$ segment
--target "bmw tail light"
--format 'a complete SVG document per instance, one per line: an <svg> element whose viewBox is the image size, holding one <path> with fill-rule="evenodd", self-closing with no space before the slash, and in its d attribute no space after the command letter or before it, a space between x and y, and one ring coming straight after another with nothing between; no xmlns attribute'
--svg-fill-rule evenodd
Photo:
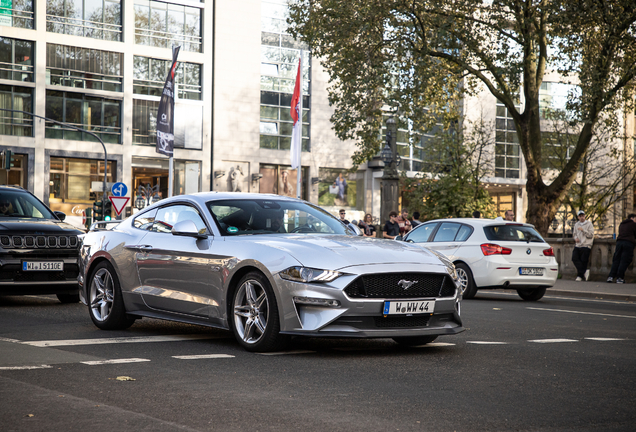
<svg viewBox="0 0 636 432"><path fill-rule="evenodd" d="M485 256L496 255L498 254L503 255L510 255L512 251L512 249L504 247L494 244L482 244L481 247L482 252Z"/></svg>
<svg viewBox="0 0 636 432"><path fill-rule="evenodd" d="M555 256L554 251L552 247L551 247L548 249L543 250L544 257L545 256Z"/></svg>

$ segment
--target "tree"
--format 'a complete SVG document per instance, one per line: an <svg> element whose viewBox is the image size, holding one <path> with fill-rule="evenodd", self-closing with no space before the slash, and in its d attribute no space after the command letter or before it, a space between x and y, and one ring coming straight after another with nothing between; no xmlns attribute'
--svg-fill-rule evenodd
<svg viewBox="0 0 636 432"><path fill-rule="evenodd" d="M424 171L412 179L402 175L401 181L404 191L402 196L404 205L412 212L419 211L423 220L452 217L471 217L475 210L480 211L483 217L497 217L496 209L490 194L483 187L481 182L485 176L493 175L492 156L488 150L492 145L492 127L481 118L463 128L453 127L440 130L435 136L422 138L424 148L422 158L425 162Z"/></svg>
<svg viewBox="0 0 636 432"><path fill-rule="evenodd" d="M632 0L573 0L569 1L531 0L450 0L443 2L431 0L295 0L290 5L289 30L292 35L305 41L331 76L329 97L336 110L332 118L336 135L342 139L355 139L359 145L353 161L360 164L377 152L380 144L377 132L383 104L400 107L400 113L418 123L418 129L427 130L425 107L430 108L433 114L442 113L449 104L462 96L474 94L480 87L485 88L507 107L513 118L527 169L528 220L544 235L574 179L589 147L596 123L618 112L632 112L634 107L634 86L630 85L636 73L636 9ZM549 184L542 175L543 140L539 110L539 92L546 73L556 71L564 80L578 84L578 96L571 99L568 107L581 125L570 159ZM519 110L516 106L520 99L523 103Z"/></svg>
<svg viewBox="0 0 636 432"><path fill-rule="evenodd" d="M570 209L572 218L576 220L576 212L580 209L584 210L588 219L596 223L606 218L611 207L625 196L636 183L636 159L622 148L627 137L613 135L613 126L602 120L594 127L592 139L571 186L563 200L564 207ZM574 150L576 141L581 125L569 120L567 112L556 110L545 110L544 115L549 122L549 132L544 133L544 145L543 176L548 179L555 173L559 173L568 162L571 154Z"/></svg>

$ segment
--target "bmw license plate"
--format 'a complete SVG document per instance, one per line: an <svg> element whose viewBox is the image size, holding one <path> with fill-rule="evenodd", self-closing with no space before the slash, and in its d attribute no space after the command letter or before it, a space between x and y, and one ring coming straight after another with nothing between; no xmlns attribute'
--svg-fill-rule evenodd
<svg viewBox="0 0 636 432"><path fill-rule="evenodd" d="M414 301L385 301L384 304L383 315L397 315L416 314L433 313L435 306L435 300L420 300Z"/></svg>
<svg viewBox="0 0 636 432"><path fill-rule="evenodd" d="M519 268L519 274L522 275L539 276L543 276L543 273L544 269L542 268L532 268L523 267Z"/></svg>
<svg viewBox="0 0 636 432"><path fill-rule="evenodd" d="M22 261L22 271L63 271L64 264L63 261Z"/></svg>

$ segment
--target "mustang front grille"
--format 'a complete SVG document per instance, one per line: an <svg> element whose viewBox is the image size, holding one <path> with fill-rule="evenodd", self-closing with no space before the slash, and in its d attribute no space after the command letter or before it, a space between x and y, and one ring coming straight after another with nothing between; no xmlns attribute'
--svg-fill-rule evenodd
<svg viewBox="0 0 636 432"><path fill-rule="evenodd" d="M450 277L444 274L418 273L411 273L362 275L357 278L346 287L344 291L350 298L407 298L430 297L450 297L454 296L456 289L455 285Z"/></svg>

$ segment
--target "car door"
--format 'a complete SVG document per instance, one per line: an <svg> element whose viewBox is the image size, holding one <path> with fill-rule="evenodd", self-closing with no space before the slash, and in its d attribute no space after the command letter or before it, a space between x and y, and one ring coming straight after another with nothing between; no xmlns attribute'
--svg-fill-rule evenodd
<svg viewBox="0 0 636 432"><path fill-rule="evenodd" d="M213 295L216 291L212 285L211 271L213 258L210 252L214 237L198 238L172 235L171 230L174 225L183 220L192 220L201 234L209 234L210 232L199 212L195 207L183 203L159 208L150 231L140 240L136 254L136 260L141 286L140 292L146 305L153 309L201 317L210 317L211 308L218 304Z"/></svg>
<svg viewBox="0 0 636 432"><path fill-rule="evenodd" d="M455 254L461 244L456 238L461 229L463 224L456 222L441 222L433 235L432 239L427 244L427 246L444 254L452 260L455 258Z"/></svg>

